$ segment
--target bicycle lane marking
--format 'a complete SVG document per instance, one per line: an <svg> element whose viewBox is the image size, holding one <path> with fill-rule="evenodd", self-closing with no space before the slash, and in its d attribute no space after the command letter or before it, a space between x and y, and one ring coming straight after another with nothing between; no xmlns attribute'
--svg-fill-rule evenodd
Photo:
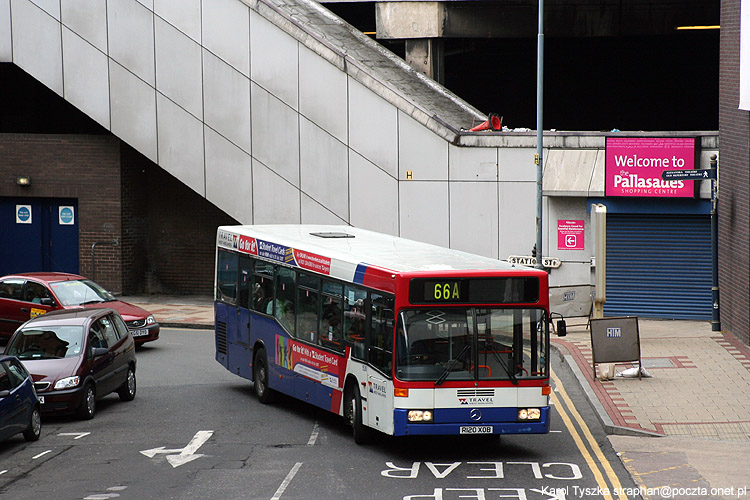
<svg viewBox="0 0 750 500"><path fill-rule="evenodd" d="M623 488L609 462L588 428L564 389L562 383L552 371L551 376L555 384L555 389L560 395L570 413L580 427L589 445L601 464L615 491L619 500L628 500L627 496L623 494ZM594 460L575 426L563 407L556 393L552 391L551 395L553 402L582 455L595 477L597 483L605 494L604 498L612 500L611 491L602 473Z"/></svg>

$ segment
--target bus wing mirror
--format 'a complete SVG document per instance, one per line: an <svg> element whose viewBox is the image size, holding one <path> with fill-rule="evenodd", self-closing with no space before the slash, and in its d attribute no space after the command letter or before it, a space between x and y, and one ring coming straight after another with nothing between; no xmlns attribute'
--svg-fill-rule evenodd
<svg viewBox="0 0 750 500"><path fill-rule="evenodd" d="M564 319L562 319L557 321L557 336L562 337L567 335L567 327L566 323Z"/></svg>

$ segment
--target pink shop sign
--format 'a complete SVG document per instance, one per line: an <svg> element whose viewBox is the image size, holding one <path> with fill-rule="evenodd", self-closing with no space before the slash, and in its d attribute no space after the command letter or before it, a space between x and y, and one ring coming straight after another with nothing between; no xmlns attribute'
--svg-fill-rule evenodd
<svg viewBox="0 0 750 500"><path fill-rule="evenodd" d="M584 250L584 233L585 231L584 220L558 220L558 250Z"/></svg>
<svg viewBox="0 0 750 500"><path fill-rule="evenodd" d="M605 174L605 196L638 197L694 197L695 193L694 181L678 180L662 180L661 175L664 170L694 170L696 163L696 138L615 137L606 137Z"/></svg>

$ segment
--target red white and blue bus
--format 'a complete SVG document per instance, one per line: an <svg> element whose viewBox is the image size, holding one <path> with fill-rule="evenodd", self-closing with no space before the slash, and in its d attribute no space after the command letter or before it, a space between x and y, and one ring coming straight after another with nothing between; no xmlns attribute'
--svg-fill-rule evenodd
<svg viewBox="0 0 750 500"><path fill-rule="evenodd" d="M280 392L343 416L353 428L356 443L366 442L373 429L391 435L434 435L548 433L550 422L548 278L546 272L489 258L347 226L291 225L219 226L217 236L215 291L215 324L216 359L229 371L254 382L257 398L265 404Z"/></svg>

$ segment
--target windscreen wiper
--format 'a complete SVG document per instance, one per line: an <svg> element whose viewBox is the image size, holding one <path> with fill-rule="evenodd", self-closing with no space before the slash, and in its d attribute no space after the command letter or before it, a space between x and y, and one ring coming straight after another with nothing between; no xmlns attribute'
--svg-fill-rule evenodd
<svg viewBox="0 0 750 500"><path fill-rule="evenodd" d="M455 365L460 359L468 350L471 346L471 344L467 343L456 357L450 361L444 372L441 375L435 382L435 386L441 385L445 380L452 370Z"/></svg>
<svg viewBox="0 0 750 500"><path fill-rule="evenodd" d="M493 349L492 351L493 355L498 362L504 369L509 378L514 385L518 385L518 380L515 375L511 371L509 365L505 363L500 355Z"/></svg>

